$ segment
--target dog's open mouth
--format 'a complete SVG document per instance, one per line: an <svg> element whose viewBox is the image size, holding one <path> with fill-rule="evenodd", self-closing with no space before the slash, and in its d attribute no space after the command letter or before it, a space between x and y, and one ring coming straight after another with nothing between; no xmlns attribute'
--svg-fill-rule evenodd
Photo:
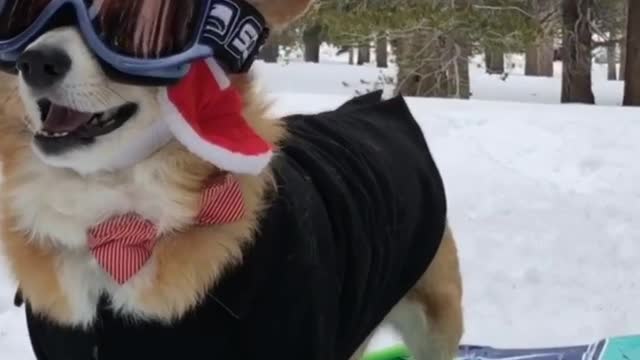
<svg viewBox="0 0 640 360"><path fill-rule="evenodd" d="M138 106L132 103L128 103L113 109L104 112L96 113L88 113L77 111L73 109L55 104L48 100L44 99L37 102L41 113L42 126L41 130L36 133L36 137L40 140L62 140L66 138L85 139L91 139L108 134L116 130L125 124L138 111Z"/></svg>

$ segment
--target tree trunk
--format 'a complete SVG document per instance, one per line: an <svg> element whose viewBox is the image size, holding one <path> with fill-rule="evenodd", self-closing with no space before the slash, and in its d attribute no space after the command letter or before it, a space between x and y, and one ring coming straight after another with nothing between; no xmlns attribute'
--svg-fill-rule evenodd
<svg viewBox="0 0 640 360"><path fill-rule="evenodd" d="M445 49L440 59L442 66L449 64L446 75L446 79L448 83L447 93L442 96L464 99L469 99L471 95L470 87L469 64L469 58L471 55L471 48L467 39L459 33L454 33L453 36L448 36L445 41Z"/></svg>
<svg viewBox="0 0 640 360"><path fill-rule="evenodd" d="M450 64L448 73L446 75L449 85L447 96L463 99L468 99L471 97L469 65L469 59L471 56L471 41L466 33L462 31L454 31L446 37L445 42L446 46L445 53L445 58L441 57L441 65ZM472 0L451 0L450 5L461 11L470 8L473 2Z"/></svg>
<svg viewBox="0 0 640 360"><path fill-rule="evenodd" d="M525 75L530 76L541 76L552 77L554 73L553 65L554 55L553 38L546 38L538 40L538 42L527 47L526 54Z"/></svg>
<svg viewBox="0 0 640 360"><path fill-rule="evenodd" d="M538 62L539 70L538 72L540 76L550 77L554 77L554 41L553 37L547 37L540 41L538 57Z"/></svg>
<svg viewBox="0 0 640 360"><path fill-rule="evenodd" d="M388 40L385 34L379 34L376 40L376 61L377 67L382 68L388 68Z"/></svg>
<svg viewBox="0 0 640 360"><path fill-rule="evenodd" d="M616 43L607 45L607 53L608 75L608 80L614 81L617 80L617 74L616 47Z"/></svg>
<svg viewBox="0 0 640 360"><path fill-rule="evenodd" d="M592 0L563 0L562 7L563 29L563 67L562 92L561 101L564 103L572 103L577 102L581 103L594 104L595 100L592 89L591 73L592 55L591 57L592 43L592 35L589 16L592 5Z"/></svg>
<svg viewBox="0 0 640 360"><path fill-rule="evenodd" d="M358 47L358 65L362 65L370 63L371 59L370 56L370 52L371 48L369 44L363 44Z"/></svg>
<svg viewBox="0 0 640 360"><path fill-rule="evenodd" d="M624 0L624 6L623 33L622 38L620 44L620 63L619 76L619 80L625 80L626 67L627 57L627 34L628 20L629 0Z"/></svg>
<svg viewBox="0 0 640 360"><path fill-rule="evenodd" d="M470 82L469 59L471 51L468 45L464 43L458 43L455 45L454 52L456 57L455 68L450 71L449 78L453 80L455 85L449 92L449 96L462 99L469 99L471 96Z"/></svg>
<svg viewBox="0 0 640 360"><path fill-rule="evenodd" d="M625 80L626 64L627 55L626 42L626 34L625 36L622 40L620 46L620 65L618 73L618 79L622 81Z"/></svg>
<svg viewBox="0 0 640 360"><path fill-rule="evenodd" d="M489 74L502 74L505 72L504 51L500 50L490 49L485 50L485 54L486 72Z"/></svg>
<svg viewBox="0 0 640 360"><path fill-rule="evenodd" d="M627 46L627 54L625 78L625 88L623 105L628 106L640 106L640 2L636 1L630 1L628 7Z"/></svg>
<svg viewBox="0 0 640 360"><path fill-rule="evenodd" d="M536 44L532 44L527 47L525 55L525 76L539 76L538 59L538 49Z"/></svg>
<svg viewBox="0 0 640 360"><path fill-rule="evenodd" d="M446 75L446 69L444 72L440 66L439 57L442 51L429 39L434 35L430 32L426 30L419 30L409 36L394 40L392 44L395 53L397 57L398 69L398 82L395 92L406 96L429 97L435 97L447 92L446 88L448 84L443 79ZM422 54L427 58L418 58L416 54ZM429 49L424 49L425 46L430 46Z"/></svg>
<svg viewBox="0 0 640 360"><path fill-rule="evenodd" d="M355 63L355 52L354 48L350 47L348 51L349 51L349 65L354 65Z"/></svg>
<svg viewBox="0 0 640 360"><path fill-rule="evenodd" d="M398 71L396 92L408 96L439 97L454 97L467 99L471 96L469 76L469 58L471 54L471 42L464 32L458 32L454 31L447 34L436 33L427 29L420 29L415 31L409 36L391 40L394 52L397 56ZM453 5L460 8L470 6L470 0L457 0L452 2Z"/></svg>
<svg viewBox="0 0 640 360"><path fill-rule="evenodd" d="M544 30L538 37L535 42L528 47L526 51L526 59L525 74L529 76L541 76L552 77L554 73L554 62L555 58L554 41L554 35L549 26L552 16L557 10L558 5L557 0L530 0L526 2L533 19L537 27Z"/></svg>
<svg viewBox="0 0 640 360"><path fill-rule="evenodd" d="M321 36L322 28L318 25L314 25L306 29L303 34L304 50L304 60L307 62L311 62L318 63L320 59L320 54Z"/></svg>
<svg viewBox="0 0 640 360"><path fill-rule="evenodd" d="M268 63L277 63L279 56L279 44L275 36L268 41L262 49L260 53L260 59L261 59Z"/></svg>

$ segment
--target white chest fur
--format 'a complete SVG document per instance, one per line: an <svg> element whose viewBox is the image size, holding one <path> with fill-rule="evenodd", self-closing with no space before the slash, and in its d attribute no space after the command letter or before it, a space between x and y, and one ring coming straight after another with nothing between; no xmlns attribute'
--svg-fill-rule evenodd
<svg viewBox="0 0 640 360"><path fill-rule="evenodd" d="M163 177L163 168L154 168L152 164L141 164L125 174L81 176L72 172L45 166L36 159L32 159L18 176L15 183L19 183L8 196L10 209L16 217L18 230L29 235L31 240L62 249L62 256L58 264L58 277L71 305L73 322L82 325L90 324L94 320L96 304L101 294L106 293L111 297L115 306L121 310L136 316L136 290L145 284L153 273L153 263L148 264L125 286L118 286L99 266L88 250L86 242L88 229L114 215L134 212L154 222L161 233L181 227L189 222L194 216L194 210L182 205Z"/></svg>
<svg viewBox="0 0 640 360"><path fill-rule="evenodd" d="M26 232L36 241L52 241L56 244L73 249L81 249L86 247L86 233L89 228L114 215L134 212L154 222L161 232L175 228L188 222L194 215L187 209L179 206L179 200L171 197L171 191L163 181L161 173L143 165L124 175L94 175L90 177L83 177L69 171L47 167L34 160L29 165L25 173L20 175L22 182L10 195L10 205L17 216L19 229Z"/></svg>

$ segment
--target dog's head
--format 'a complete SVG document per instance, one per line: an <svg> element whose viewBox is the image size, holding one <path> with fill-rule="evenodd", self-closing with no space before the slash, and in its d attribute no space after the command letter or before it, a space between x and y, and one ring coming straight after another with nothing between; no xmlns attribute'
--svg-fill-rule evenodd
<svg viewBox="0 0 640 360"><path fill-rule="evenodd" d="M114 156L126 144L133 144L150 131L160 116L157 100L158 88L128 85L110 79L85 44L81 36L74 27L65 27L52 30L42 35L25 50L18 64L20 71L19 80L19 90L27 115L27 121L33 137L32 149L42 161L53 166L69 168L85 174L109 169ZM249 0L264 14L271 27L280 28L302 14L313 0Z"/></svg>

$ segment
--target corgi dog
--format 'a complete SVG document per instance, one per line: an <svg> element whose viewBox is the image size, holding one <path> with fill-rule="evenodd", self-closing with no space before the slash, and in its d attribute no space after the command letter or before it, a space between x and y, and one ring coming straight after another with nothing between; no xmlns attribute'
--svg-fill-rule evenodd
<svg viewBox="0 0 640 360"><path fill-rule="evenodd" d="M64 25L45 31L27 49L37 55L24 60L31 68L65 63L64 69L53 71L54 80L33 79L22 70L16 75L3 75L0 84L0 159L2 166L0 244L23 297L33 350L38 360L77 359L254 359L263 358L325 360L362 359L372 335L381 324L390 324L397 330L416 360L453 360L463 332L462 284L455 240L447 222L445 188L424 136L402 97L382 100L379 93L353 99L333 111L274 118L251 73L229 74L230 86L242 95L242 115L253 132L273 146L273 157L260 173L250 174L225 170L196 154L173 137L142 158L132 157L126 166L113 167L114 155L141 141L164 116L158 93L167 90L160 86L142 86L113 79L97 60L74 25ZM106 230L124 250L130 244L121 239L153 229L144 247L148 258L124 280L104 268L106 260L95 251L96 226L116 218ZM269 26L278 29L301 17L312 0L247 0L263 14ZM198 221L206 211L230 214L225 220ZM111 254L127 268L130 258L116 252ZM133 213L139 222L126 222Z"/></svg>

